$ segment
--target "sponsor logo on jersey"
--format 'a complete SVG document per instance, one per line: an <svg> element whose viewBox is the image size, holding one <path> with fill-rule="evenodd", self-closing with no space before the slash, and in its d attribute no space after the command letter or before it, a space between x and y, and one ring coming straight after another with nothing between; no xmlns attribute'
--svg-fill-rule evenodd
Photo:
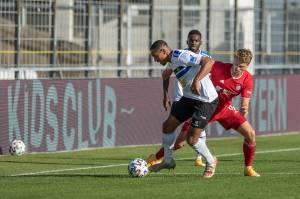
<svg viewBox="0 0 300 199"><path fill-rule="evenodd" d="M180 56L181 52L178 50L174 50L173 52L173 56L174 58L178 58Z"/></svg>
<svg viewBox="0 0 300 199"><path fill-rule="evenodd" d="M180 66L178 67L174 70L174 74L175 73L177 79L179 79L183 76L190 70L192 66L186 66L188 67Z"/></svg>
<svg viewBox="0 0 300 199"><path fill-rule="evenodd" d="M236 90L238 90L238 92L241 88L241 85L239 84L237 85L236 86Z"/></svg>
<svg viewBox="0 0 300 199"><path fill-rule="evenodd" d="M203 119L206 120L206 117L204 116L199 116Z"/></svg>
<svg viewBox="0 0 300 199"><path fill-rule="evenodd" d="M190 55L190 62L195 63L196 63L197 57L195 57L192 55Z"/></svg>

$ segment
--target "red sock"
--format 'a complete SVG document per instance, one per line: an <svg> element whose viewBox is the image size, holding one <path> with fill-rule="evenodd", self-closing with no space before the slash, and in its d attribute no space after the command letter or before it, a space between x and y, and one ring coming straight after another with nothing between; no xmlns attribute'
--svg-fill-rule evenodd
<svg viewBox="0 0 300 199"><path fill-rule="evenodd" d="M161 159L164 155L164 149L162 146L156 154L155 153L156 159Z"/></svg>
<svg viewBox="0 0 300 199"><path fill-rule="evenodd" d="M245 166L252 166L253 164L255 152L256 143L254 143L250 144L245 141L244 140L243 149L245 161Z"/></svg>
<svg viewBox="0 0 300 199"><path fill-rule="evenodd" d="M155 153L156 159L159 159L163 157L164 155L164 149L162 146L156 154ZM182 146L178 145L174 145L174 150L176 150L182 148Z"/></svg>

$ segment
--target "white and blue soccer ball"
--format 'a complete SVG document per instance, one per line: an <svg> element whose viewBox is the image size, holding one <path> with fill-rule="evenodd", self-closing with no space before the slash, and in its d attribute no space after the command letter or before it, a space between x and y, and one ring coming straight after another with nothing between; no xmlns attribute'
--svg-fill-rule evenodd
<svg viewBox="0 0 300 199"><path fill-rule="evenodd" d="M23 141L21 140L13 140L10 145L9 148L9 152L11 155L15 155L20 156L24 154L26 149L26 147Z"/></svg>
<svg viewBox="0 0 300 199"><path fill-rule="evenodd" d="M140 158L136 158L134 159L129 161L128 168L128 172L131 177L143 177L147 175L149 171L148 169L147 162L144 160Z"/></svg>

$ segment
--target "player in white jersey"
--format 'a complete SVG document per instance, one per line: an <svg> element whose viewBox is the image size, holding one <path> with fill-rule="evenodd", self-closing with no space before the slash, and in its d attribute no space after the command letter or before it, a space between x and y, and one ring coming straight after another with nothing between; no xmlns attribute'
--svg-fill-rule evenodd
<svg viewBox="0 0 300 199"><path fill-rule="evenodd" d="M187 38L187 42L188 48L184 50L189 50L197 54L210 57L205 51L199 49L202 43L202 36L199 30L191 30L188 34ZM186 136L191 122L191 118L190 118L186 121L185 121L178 136L177 137L176 141L175 141L173 149L176 150L182 148L186 143ZM148 166L152 166L152 165L160 163L162 161L164 154L164 149L162 146L155 154L151 154L148 158L147 160ZM172 97L172 103L175 103L180 100L180 99L183 95L182 87L181 86L179 82L180 81L175 80L175 86ZM205 165L202 160L202 156L198 155L195 161L195 166L205 166ZM201 134L201 138L205 143L206 139L206 134L204 130ZM169 78L167 78L164 82L165 87L168 87L169 82ZM167 99L168 104L172 104L168 98L168 94L167 93L164 95ZM164 76L164 73L173 72L165 70L163 73ZM166 105L164 109L167 109ZM163 89L166 90L166 88Z"/></svg>
<svg viewBox="0 0 300 199"><path fill-rule="evenodd" d="M152 171L158 171L162 169L166 169L175 168L176 164L173 158L172 146L176 136L175 131L178 126L192 116L192 122L187 135L187 143L194 148L197 153L202 155L207 160L206 168L203 174L205 178L207 173L214 173L216 165L216 160L212 155L206 145L199 137L215 110L218 104L218 95L208 75L208 69L213 65L214 61L207 57L192 52L187 50L172 50L164 40L158 40L150 47L151 54L156 61L163 65L169 63L168 68L174 72L183 89L183 97L176 103L172 106L170 115L167 120L163 123L163 136L164 158L164 162L148 167ZM164 97L164 101L167 107L167 104Z"/></svg>

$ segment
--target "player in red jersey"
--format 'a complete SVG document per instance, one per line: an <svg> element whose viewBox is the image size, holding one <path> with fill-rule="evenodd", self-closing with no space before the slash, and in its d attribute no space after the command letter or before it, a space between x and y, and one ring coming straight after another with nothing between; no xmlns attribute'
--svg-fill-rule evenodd
<svg viewBox="0 0 300 199"><path fill-rule="evenodd" d="M256 177L260 176L252 167L254 159L256 142L255 139L255 132L245 117L247 116L248 112L250 99L253 87L253 77L247 70L252 59L252 54L250 50L246 49L238 49L234 55L234 64L229 64L215 61L211 69L211 78L214 85L215 86L219 96L219 104L213 116L211 117L210 122L218 121L225 129L234 129L242 135L244 136L243 150L244 154L245 162L244 175ZM232 98L241 94L241 98L240 111L237 111L232 104ZM178 137L180 138L184 138L184 134ZM195 88L192 90L197 90L200 88Z"/></svg>

